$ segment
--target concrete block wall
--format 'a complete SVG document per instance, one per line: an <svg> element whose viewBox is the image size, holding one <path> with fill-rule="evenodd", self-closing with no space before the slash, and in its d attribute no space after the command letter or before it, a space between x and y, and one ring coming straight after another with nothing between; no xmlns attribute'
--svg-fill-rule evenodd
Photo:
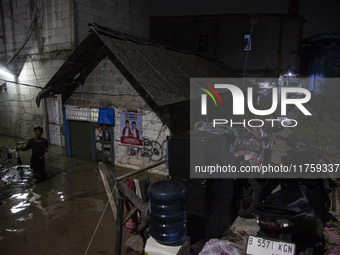
<svg viewBox="0 0 340 255"><path fill-rule="evenodd" d="M89 30L88 23L93 22L119 30L148 38L148 1L144 0L129 1L93 0L35 0L1 0L3 13L0 13L0 21L3 37L0 41L0 66L5 65L24 40L25 36L29 35L28 41L8 67L16 77L9 80L43 88L70 55L78 43L87 35ZM35 104L35 100L41 89L13 83L7 83L8 91L0 91L0 115L1 119L0 128L0 134L22 137L27 139L32 136L31 128L38 125L46 127L43 101L39 109ZM122 81L122 90L126 90L124 98L116 97L118 99L135 102L131 106L136 108L139 104L134 100L136 95L128 96L129 90L124 87L127 81ZM38 4L37 18L32 31L28 33L31 20L34 16L34 4ZM103 99L100 95L94 97L105 106L110 100ZM84 95L82 99L77 100L87 102L88 96ZM107 79L119 80L119 77L107 77ZM105 91L107 85L103 83L101 90ZM0 74L0 78L7 79Z"/></svg>
<svg viewBox="0 0 340 255"><path fill-rule="evenodd" d="M74 48L74 29L73 24L74 20L73 9L72 1L68 0L53 0L49 1L43 1L41 8L43 14L41 24L43 41L44 43L44 52L57 51L61 51L61 50Z"/></svg>
<svg viewBox="0 0 340 255"><path fill-rule="evenodd" d="M23 42L26 36L28 36L28 40L15 59L12 60L8 67L15 76L8 79L17 83L7 83L7 91L0 92L0 114L1 118L0 129L0 133L6 135L15 136L27 139L33 136L33 128L39 125L46 128L45 114L43 101L39 109L35 102L37 95L41 90L70 55L74 41L74 32L72 24L73 20L71 5L71 0L51 0L47 1L41 0L37 1L25 0L2 0L2 7L4 11L2 18L3 34L6 40L0 40L1 49L8 50L0 52L0 61L4 66ZM35 23L31 32L28 31L34 15L34 8L35 4L37 9L37 14ZM0 75L0 78L7 79Z"/></svg>
<svg viewBox="0 0 340 255"><path fill-rule="evenodd" d="M140 168L146 167L159 161L163 159L167 156L167 138L170 134L168 127L164 125L157 115L151 110L138 110L137 113L142 113L143 117L143 139L149 143L141 148L130 146L122 145L119 143L121 134L120 131L120 113L127 111L124 109L115 109L115 115L116 113L115 122L115 130L114 134L115 140L115 165L124 167L133 168L139 169ZM168 174L168 170L165 164L154 168L152 171L157 173L166 175Z"/></svg>
<svg viewBox="0 0 340 255"><path fill-rule="evenodd" d="M1 134L6 134L12 136L27 138L33 137L33 130L34 126L41 125L43 122L43 113L42 109L37 108L35 104L35 93L37 93L37 89L28 87L20 86L14 83L7 82L7 91L0 91L0 102L1 108L0 114L1 118L0 131Z"/></svg>
<svg viewBox="0 0 340 255"><path fill-rule="evenodd" d="M119 0L47 0L49 1L39 0L35 1L29 0L2 0L2 6L4 13L0 14L1 17L0 22L3 30L2 35L6 38L0 41L0 61L6 62L13 54L23 41L27 34L29 38L19 55L42 53L43 52L60 51L73 48L85 38L90 29L88 23L94 23L145 38L149 38L149 15L148 0L142 0L129 1ZM34 6L37 5L37 16L35 24L31 33L29 33L29 27L34 16Z"/></svg>
<svg viewBox="0 0 340 255"><path fill-rule="evenodd" d="M247 51L243 51L243 34L250 34L252 25L250 15L231 15L221 17L220 35L226 35L222 37L219 46L219 60L221 60L227 65L242 73L243 72L247 57L247 68L248 72L258 69L258 70L270 68L278 68L278 51L280 35L280 16L270 16L258 17L255 22L252 35L251 49L248 53L248 58L247 55ZM235 26L230 25L235 23Z"/></svg>
<svg viewBox="0 0 340 255"><path fill-rule="evenodd" d="M283 23L283 39L284 37L282 48L282 56L280 65L286 68L290 66L291 71L295 71L298 72L300 67L301 51L299 47L300 42L299 39L301 35L299 34L303 32L304 31L298 29L300 28L298 27L302 27L303 21L299 19L291 19L287 18Z"/></svg>
<svg viewBox="0 0 340 255"><path fill-rule="evenodd" d="M6 83L7 91L0 91L0 116L2 121L0 123L0 133L2 134L19 137L27 139L33 136L33 128L39 125L46 128L44 109L44 100L38 109L36 103L36 97L49 80L57 71L64 62L66 57L69 53L64 52L64 54L59 54L53 53L36 56L32 56L23 62L22 70L19 76L15 77L0 77L12 81L16 81L16 83L8 82Z"/></svg>
<svg viewBox="0 0 340 255"><path fill-rule="evenodd" d="M248 14L220 14L222 15L200 16L155 17L151 17L151 39L177 45L200 54L207 57L221 61L227 66L242 74L246 65L248 78L255 74L255 77L262 76L276 69L286 69L288 65L293 69L299 69L298 59L301 31L301 19L292 17L282 14L265 14L257 15L252 34L252 49L248 52L243 50L243 34L251 34L253 16ZM200 36L206 36L207 40L207 47L206 51L199 51L199 40Z"/></svg>
<svg viewBox="0 0 340 255"><path fill-rule="evenodd" d="M196 52L203 56L213 59L217 58L216 52L217 54L218 32L219 26L217 22L217 16L182 16L184 17L176 16L170 17L150 17L150 35L151 39L159 40L169 44ZM199 36L205 36L207 39L207 48L203 50L200 49L199 40Z"/></svg>
<svg viewBox="0 0 340 255"><path fill-rule="evenodd" d="M77 17L76 21L77 39L79 43L88 34L89 28L88 23L96 23L99 25L144 38L149 38L149 8L148 1L144 0L124 1L126 0L76 0L75 3L76 17Z"/></svg>
<svg viewBox="0 0 340 255"><path fill-rule="evenodd" d="M0 41L1 49L6 49L8 52L0 51L0 60L4 62L9 59L24 41L25 37L29 37L19 54L21 56L29 54L34 54L59 50L70 49L74 42L73 38L74 32L72 24L73 22L73 9L70 0L53 0L45 1L41 0L37 1L23 0L2 0L2 7L5 13L2 14L3 35L5 36L5 40ZM35 4L37 9L37 16L32 31L30 32L29 28L34 17L34 10Z"/></svg>
<svg viewBox="0 0 340 255"><path fill-rule="evenodd" d="M98 65L88 77L83 85L78 88L66 102L65 105L83 106L110 107L115 109L115 126L114 130L115 158L115 164L119 166L134 168L140 168L145 167L158 161L164 157L167 149L166 142L166 138L170 133L169 129L149 107L125 78L107 57ZM142 148L120 145L120 112L137 112L143 114L143 138L148 139L151 143L149 146ZM159 155L154 154L147 156L142 153L154 148L159 151ZM162 165L154 169L160 173L167 174L166 166Z"/></svg>
<svg viewBox="0 0 340 255"><path fill-rule="evenodd" d="M253 28L251 45L251 49L248 53L242 49L243 38L243 34L251 32L251 16L247 15L242 16L236 15L235 16L231 15L225 21L224 25L221 26L222 32L221 34L231 35L231 37L225 37L221 40L220 47L220 60L229 66L242 73L246 65L247 71L247 76L250 77L253 75L266 75L266 72L272 69L285 69L289 64L293 68L295 68L296 60L296 54L292 54L293 50L292 46L295 46L294 50L297 51L298 45L297 37L291 37L290 34L296 35L296 31L300 29L297 27L290 27L290 33L283 33L284 32L283 28L285 20L282 15L270 15L257 17ZM285 42L290 36L290 52ZM238 29L234 29L230 24L238 24ZM282 61L283 57L287 61Z"/></svg>
<svg viewBox="0 0 340 255"><path fill-rule="evenodd" d="M294 18L290 18L284 15L265 15L257 17L253 28L251 49L248 53L242 50L243 34L251 32L251 15L230 15L220 17L224 20L220 24L220 35L226 35L221 37L219 48L219 60L223 61L228 66L242 73L246 64L248 77L254 74L266 75L266 72L272 69L280 69L284 70L289 66L294 70L298 70L299 66L297 61L298 57L299 45L300 19ZM230 25L231 24L237 24L237 29Z"/></svg>
<svg viewBox="0 0 340 255"><path fill-rule="evenodd" d="M79 86L78 88L66 102L65 104L80 105L89 105L101 107L108 107L112 106L116 108L126 108L128 105L130 110L141 109L145 106L145 102L108 58L104 58L87 78L84 84Z"/></svg>

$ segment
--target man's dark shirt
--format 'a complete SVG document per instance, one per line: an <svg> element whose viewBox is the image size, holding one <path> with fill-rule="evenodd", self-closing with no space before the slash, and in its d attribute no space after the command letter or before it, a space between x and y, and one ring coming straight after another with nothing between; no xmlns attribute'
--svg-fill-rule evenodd
<svg viewBox="0 0 340 255"><path fill-rule="evenodd" d="M39 142L36 141L35 138L30 138L26 146L23 150L25 151L31 149L32 149L32 155L39 157L44 156L45 152L46 152L46 148L48 148L48 142L45 138L41 138L41 141Z"/></svg>

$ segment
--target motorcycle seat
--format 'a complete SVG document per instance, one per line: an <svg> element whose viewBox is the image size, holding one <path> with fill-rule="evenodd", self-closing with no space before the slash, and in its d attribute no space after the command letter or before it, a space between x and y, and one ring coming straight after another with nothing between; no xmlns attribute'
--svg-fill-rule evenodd
<svg viewBox="0 0 340 255"><path fill-rule="evenodd" d="M303 190L300 186L288 186L268 196L265 200L261 207L265 211L275 211L283 213L300 213L306 211L310 209L309 202L308 198Z"/></svg>

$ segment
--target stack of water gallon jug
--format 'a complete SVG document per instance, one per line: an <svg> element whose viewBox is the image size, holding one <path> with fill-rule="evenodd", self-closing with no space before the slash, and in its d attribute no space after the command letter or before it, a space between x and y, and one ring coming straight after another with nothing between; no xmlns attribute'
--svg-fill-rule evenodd
<svg viewBox="0 0 340 255"><path fill-rule="evenodd" d="M147 193L149 198L150 222L150 236L147 241L144 250L146 255L180 255L189 254L190 250L188 243L187 231L186 214L185 206L186 204L186 189L184 184L178 181L171 180L167 181L161 181L153 183L149 186Z"/></svg>

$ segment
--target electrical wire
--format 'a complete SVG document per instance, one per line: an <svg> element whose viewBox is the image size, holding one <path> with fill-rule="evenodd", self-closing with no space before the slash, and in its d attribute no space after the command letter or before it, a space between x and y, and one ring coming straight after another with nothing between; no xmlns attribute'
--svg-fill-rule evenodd
<svg viewBox="0 0 340 255"><path fill-rule="evenodd" d="M117 97L120 96L126 96L137 97L141 96L138 94L134 94L136 95L128 93L122 94L107 94L101 93L85 92L75 92L72 94L85 95L92 95L107 96Z"/></svg>
<svg viewBox="0 0 340 255"><path fill-rule="evenodd" d="M33 64L33 61L31 56L29 56L31 61L32 69L34 74L39 86L40 86L40 83L36 73L35 68Z"/></svg>
<svg viewBox="0 0 340 255"><path fill-rule="evenodd" d="M24 83L18 82L7 80L0 78L0 80L5 81L7 83L11 83L24 86L32 87L42 89L44 88L38 86Z"/></svg>
<svg viewBox="0 0 340 255"><path fill-rule="evenodd" d="M252 37L254 26L257 20L257 18L252 18L251 22L252 24L250 34L250 40L248 44L248 48L246 50L246 57L244 66L243 81L242 88L244 88L244 82L246 74L247 64L248 60L248 56L250 49L249 47L251 47L251 43Z"/></svg>
<svg viewBox="0 0 340 255"><path fill-rule="evenodd" d="M2 14L8 18L11 19L13 19L14 22L23 27L26 27L26 24L24 24L18 20L16 19L15 19L7 14L3 11L2 10Z"/></svg>
<svg viewBox="0 0 340 255"><path fill-rule="evenodd" d="M1 103L12 102L30 102L35 100L35 96L34 98L26 100L16 100L14 99L10 100L0 101L0 105Z"/></svg>
<svg viewBox="0 0 340 255"><path fill-rule="evenodd" d="M38 13L38 9L40 9L42 1L40 0L36 0L38 1L34 1L35 3L32 17L30 25L28 30L24 37L23 41L22 42L18 48L16 50L11 58L7 61L7 65L17 56L26 44L32 33L35 22L37 19Z"/></svg>
<svg viewBox="0 0 340 255"><path fill-rule="evenodd" d="M306 20L310 22L314 25L321 29L325 32L327 33L336 39L340 39L340 37L329 31L322 26L312 20L307 17L294 7L290 4L289 3L289 7L293 9L296 13Z"/></svg>

